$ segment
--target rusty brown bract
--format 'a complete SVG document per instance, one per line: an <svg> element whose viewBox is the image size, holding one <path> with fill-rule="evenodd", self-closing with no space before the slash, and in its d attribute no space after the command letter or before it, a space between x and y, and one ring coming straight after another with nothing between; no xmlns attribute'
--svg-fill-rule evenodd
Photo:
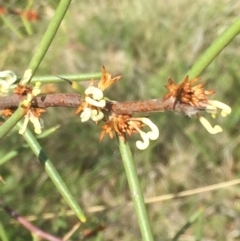
<svg viewBox="0 0 240 241"><path fill-rule="evenodd" d="M24 96L28 94L29 93L31 93L33 88L31 87L33 86L27 85L22 85L18 84L14 90L14 93L18 95Z"/></svg>
<svg viewBox="0 0 240 241"><path fill-rule="evenodd" d="M197 106L197 107L201 106L201 103L207 103L208 99L207 96L210 95L214 94L216 92L212 91L204 90L204 83L201 83L197 85L193 85L200 79L196 78L190 81L188 77L188 75L183 81L181 84L176 84L170 77L168 80L169 85L165 85L169 92L164 96L164 99L167 99L171 97L171 96L176 98L176 103L179 102L193 106Z"/></svg>
<svg viewBox="0 0 240 241"><path fill-rule="evenodd" d="M41 114L46 112L46 109L40 108L36 108L30 107L30 109L34 116L38 118L39 120L41 116Z"/></svg>
<svg viewBox="0 0 240 241"><path fill-rule="evenodd" d="M42 113L46 112L46 110L45 108L33 107L30 105L32 104L30 101L29 105L22 104L24 103L24 100L23 103L22 102L21 107L25 109L25 113L26 113L30 110L33 114L33 115L39 119L40 119ZM14 88L14 93L20 96L28 96L26 95L31 94L33 89L32 86L28 85L17 85L15 89ZM9 109L4 109L1 111L1 115L6 116L4 117L9 117L13 114L15 110Z"/></svg>
<svg viewBox="0 0 240 241"><path fill-rule="evenodd" d="M106 122L102 127L102 131L100 135L100 141L102 141L102 140L107 133L109 135L111 139L114 137L114 133L115 131L117 135L121 137L124 142L126 141L126 135L127 133L130 137L133 133L137 133L136 128L129 124L130 119L139 129L141 129L146 125L139 120L131 120L131 116L127 115L120 115L118 116L112 116L110 120L106 121Z"/></svg>
<svg viewBox="0 0 240 241"><path fill-rule="evenodd" d="M5 108L7 109L2 109L1 111L1 115L4 117L10 117L13 113L14 111L11 109Z"/></svg>
<svg viewBox="0 0 240 241"><path fill-rule="evenodd" d="M98 84L98 88L102 90L103 91L107 88L114 84L116 82L121 78L121 76L117 76L113 78L111 74L107 72L106 68L103 65L102 70L102 75L100 80Z"/></svg>

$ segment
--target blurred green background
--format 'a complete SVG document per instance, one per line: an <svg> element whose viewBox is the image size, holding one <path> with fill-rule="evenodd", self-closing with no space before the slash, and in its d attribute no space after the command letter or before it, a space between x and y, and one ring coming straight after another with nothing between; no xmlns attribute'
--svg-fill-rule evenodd
<svg viewBox="0 0 240 241"><path fill-rule="evenodd" d="M108 0L90 1L73 1L55 38L36 75L54 75L99 72L104 64L108 71L114 75L123 74L122 79L107 91L108 97L115 100L151 99L163 96L166 91L165 86L168 76L179 82L206 48L240 15L240 0L178 0L132 0L112 1ZM239 177L240 164L239 135L239 118L240 110L238 101L240 88L240 36L237 36L233 41L213 62L201 76L202 81L207 82L207 88L215 90L216 94L213 98L226 103L232 107L233 111L231 115L212 122L220 123L224 130L221 134L211 135L203 128L197 119L173 113L158 113L152 115L152 119L160 129L160 138L144 151L137 150L135 146L136 137L131 138L130 142L143 191L146 198L172 193L228 181ZM133 207L128 205L131 198L118 148L117 141L106 138L99 144L100 128L92 123L81 123L79 117L75 117L73 109L57 108L51 109L43 116L46 128L59 124L60 128L48 138L39 140L69 188L80 204L87 210L96 205L104 205L107 209L101 212L87 213L88 222L77 230L69 240L83 240L86 229L92 230L101 224L108 228L87 240L142 240ZM1 143L0 152L0 159L13 150L18 150L18 155L0 166L0 175L5 182L0 182L0 197L5 203L24 216L35 215L33 223L40 228L56 236L63 237L78 221L74 215L68 215L69 209L40 164L31 151L25 145L24 139L13 130ZM196 232L201 229L203 240L240 240L240 191L237 185L228 188L177 199L153 203L147 206L155 240L170 240L195 212L203 209L203 226L195 222L178 240L195 240ZM20 17L12 14L5 16L16 27L23 37L18 37L1 19L0 30L0 70L12 70L19 76L23 75L54 13L59 1L34 1L32 6L39 14L39 20L30 23L34 34L28 35ZM31 234L0 210L0 221L9 240L31 240ZM10 0L0 2L2 6L14 9L26 7L28 1ZM67 84L52 86L45 86L45 90L72 91ZM43 215L47 213L54 214L48 219Z"/></svg>

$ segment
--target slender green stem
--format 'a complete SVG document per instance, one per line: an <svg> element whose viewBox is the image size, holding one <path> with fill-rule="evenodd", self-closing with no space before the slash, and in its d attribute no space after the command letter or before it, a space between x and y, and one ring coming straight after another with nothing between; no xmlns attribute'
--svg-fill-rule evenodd
<svg viewBox="0 0 240 241"><path fill-rule="evenodd" d="M25 148L23 147L20 147L16 148L16 149L6 153L3 157L0 157L0 166L4 164L5 163L18 155L19 155L19 153Z"/></svg>
<svg viewBox="0 0 240 241"><path fill-rule="evenodd" d="M214 59L240 32L240 17L223 32L210 46L201 56L198 60L188 72L187 74L190 78L190 79L198 77L207 67Z"/></svg>
<svg viewBox="0 0 240 241"><path fill-rule="evenodd" d="M23 135L27 143L41 163L43 164L48 175L51 179L60 193L63 197L67 203L74 212L76 216L81 220L79 221L85 222L86 218L82 210L78 204L69 191L61 177L58 173L51 161L47 156L43 150L41 146L29 129L27 129L25 133ZM22 128L22 124L21 121L16 125L20 128Z"/></svg>
<svg viewBox="0 0 240 241"><path fill-rule="evenodd" d="M29 36L33 34L32 28L30 22L26 19L23 17L21 17L21 19L25 28L27 33Z"/></svg>
<svg viewBox="0 0 240 241"><path fill-rule="evenodd" d="M71 81L76 81L87 80L100 78L102 74L100 72L98 73L92 73L74 74L68 74L70 75L62 74L57 75L63 78L67 79ZM42 84L49 83L61 83L65 82L64 80L56 76L48 75L50 76L34 76L31 81L31 83L41 82ZM18 82L21 78L18 78L17 81Z"/></svg>
<svg viewBox="0 0 240 241"><path fill-rule="evenodd" d="M132 196L133 201L136 213L137 213L138 221L139 225L142 235L144 241L154 241L153 236L150 225L143 196L140 185L135 166L130 148L128 144L129 143L124 143L122 139L119 136L119 147L125 170L128 182Z"/></svg>
<svg viewBox="0 0 240 241"><path fill-rule="evenodd" d="M19 30L13 25L15 24L12 24L10 20L5 16L4 15L0 15L1 18L4 24L13 32L20 38L21 38L22 40L23 36Z"/></svg>
<svg viewBox="0 0 240 241"><path fill-rule="evenodd" d="M0 156L0 166L7 162L13 158L19 155L19 153L23 151L25 148L29 148L27 144L23 144L25 145L20 146L15 149L8 152L2 156ZM61 126L59 125L57 125L45 130L40 134L35 137L38 139L46 138L53 133Z"/></svg>
<svg viewBox="0 0 240 241"><path fill-rule="evenodd" d="M0 128L0 140L5 137L8 133L16 124L23 116L24 114L25 113L23 108L21 107L19 107L10 118L6 120L2 126Z"/></svg>
<svg viewBox="0 0 240 241"><path fill-rule="evenodd" d="M55 14L48 27L41 41L39 46L28 67L31 71L31 72L33 76L38 67L46 53L49 47L55 36L60 25L71 2L71 0L61 0ZM23 81L22 80L21 84L27 84L25 83L24 83L25 79L23 77ZM27 78L28 84L31 80L31 76L28 80Z"/></svg>
<svg viewBox="0 0 240 241"><path fill-rule="evenodd" d="M20 15L21 17L21 19L28 35L32 35L33 32L32 29L30 22L31 21L28 21L25 17ZM24 10L26 12L30 10L33 4L33 0L28 0L27 4Z"/></svg>

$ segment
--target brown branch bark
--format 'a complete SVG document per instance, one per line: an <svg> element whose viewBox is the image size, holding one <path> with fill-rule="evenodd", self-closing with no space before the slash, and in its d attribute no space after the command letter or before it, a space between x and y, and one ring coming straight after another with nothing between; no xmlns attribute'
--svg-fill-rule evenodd
<svg viewBox="0 0 240 241"><path fill-rule="evenodd" d="M134 113L145 113L167 111L174 111L182 113L189 115L195 114L198 110L205 110L205 107L198 107L185 104L179 102L175 103L177 98L171 97L165 100L161 98L157 99L144 100L134 101L118 102L114 102L108 101L106 107L106 111L120 115L131 115ZM60 93L56 94L51 94L38 96L33 98L32 102L32 106L41 108L56 107L60 107L77 108L82 102L82 98L79 94L69 93ZM15 95L4 97L0 97L0 109L5 109L7 108L12 109L16 109L21 101L27 97L14 94Z"/></svg>

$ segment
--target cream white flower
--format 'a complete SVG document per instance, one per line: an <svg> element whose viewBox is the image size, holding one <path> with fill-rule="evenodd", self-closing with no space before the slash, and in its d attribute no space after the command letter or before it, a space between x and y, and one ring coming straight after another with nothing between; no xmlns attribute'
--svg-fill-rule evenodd
<svg viewBox="0 0 240 241"><path fill-rule="evenodd" d="M208 100L207 103L201 103L201 106L206 108L206 111L211 114L213 118L216 118L220 111L221 116L224 117L225 117L231 113L231 107L226 104L216 100ZM198 115L200 121L202 124L210 134L215 134L219 133L223 131L221 127L221 126L218 125L212 126L207 119L197 114L197 117Z"/></svg>
<svg viewBox="0 0 240 241"><path fill-rule="evenodd" d="M139 132L143 140L143 141L138 140L136 143L136 147L140 150L145 150L149 145L150 144L149 139L146 133L142 131Z"/></svg>
<svg viewBox="0 0 240 241"><path fill-rule="evenodd" d="M93 109L91 112L91 119L96 122L102 120L103 119L104 115L100 109L96 110L98 109Z"/></svg>
<svg viewBox="0 0 240 241"><path fill-rule="evenodd" d="M95 100L88 96L87 97L86 95L85 100L87 103L92 105L96 107L101 107L101 108L105 107L106 103L106 100L104 99L98 100L100 101L96 100Z"/></svg>
<svg viewBox="0 0 240 241"><path fill-rule="evenodd" d="M214 113L212 114L217 114L213 112L215 112L219 109L221 110L221 116L224 117L225 117L231 113L231 107L226 104L216 100L208 100L207 112L208 111L212 112Z"/></svg>
<svg viewBox="0 0 240 241"><path fill-rule="evenodd" d="M41 92L40 85L41 87L41 82L36 82L32 90L32 95L35 96L39 95Z"/></svg>
<svg viewBox="0 0 240 241"><path fill-rule="evenodd" d="M146 133L139 129L135 123L133 122L135 121L130 121L128 122L130 126L134 127L134 128L140 135L142 139L142 141L138 140L136 143L136 147L141 150L142 150L146 149L149 145L150 141L149 142L149 138L147 134L148 133Z"/></svg>
<svg viewBox="0 0 240 241"><path fill-rule="evenodd" d="M147 134L150 140L154 140L158 139L159 135L159 130L157 126L148 118L141 118L141 121L151 129L151 131L147 132Z"/></svg>
<svg viewBox="0 0 240 241"><path fill-rule="evenodd" d="M94 100L101 100L104 96L102 90L98 88L93 86L89 86L85 91L85 93L87 96L92 95Z"/></svg>
<svg viewBox="0 0 240 241"><path fill-rule="evenodd" d="M221 126L217 125L216 124L213 128L207 119L201 116L200 115L199 119L201 123L206 129L210 134L216 134L222 132L222 130Z"/></svg>
<svg viewBox="0 0 240 241"><path fill-rule="evenodd" d="M83 110L83 111L80 116L82 122L84 122L88 121L91 117L91 109L87 107L86 106Z"/></svg>
<svg viewBox="0 0 240 241"><path fill-rule="evenodd" d="M100 89L91 85L85 91L85 103L80 106L80 111L82 112L80 115L81 121L84 122L89 121L87 120L91 119L96 122L102 119L103 119L104 115L102 111L101 112L101 108L104 108L106 104L106 100L104 98L103 91Z"/></svg>
<svg viewBox="0 0 240 241"><path fill-rule="evenodd" d="M25 114L24 119L25 117L22 128L19 130L19 134L21 134L21 135L25 133L27 126L29 122L29 121L33 124L35 133L37 134L41 134L43 126L43 120L38 118L33 114L31 110L27 110L29 111Z"/></svg>
<svg viewBox="0 0 240 241"><path fill-rule="evenodd" d="M23 77L20 82L21 85L25 85L29 83L29 81L32 77L32 70L31 69L27 69L24 73Z"/></svg>
<svg viewBox="0 0 240 241"><path fill-rule="evenodd" d="M0 71L0 95L4 96L8 94L11 89L16 88L14 87L17 86L12 84L17 80L17 76L11 71L9 70L5 70L7 71Z"/></svg>
<svg viewBox="0 0 240 241"><path fill-rule="evenodd" d="M141 150L142 150L146 149L149 145L150 144L150 140L156 140L159 136L159 130L157 126L148 118L142 117L144 118L130 118L130 121L127 123L131 126L138 132L143 140L141 141L137 141L136 143L136 147ZM151 131L147 132L147 133L141 130L134 122L134 120L136 121L140 121L151 129Z"/></svg>

